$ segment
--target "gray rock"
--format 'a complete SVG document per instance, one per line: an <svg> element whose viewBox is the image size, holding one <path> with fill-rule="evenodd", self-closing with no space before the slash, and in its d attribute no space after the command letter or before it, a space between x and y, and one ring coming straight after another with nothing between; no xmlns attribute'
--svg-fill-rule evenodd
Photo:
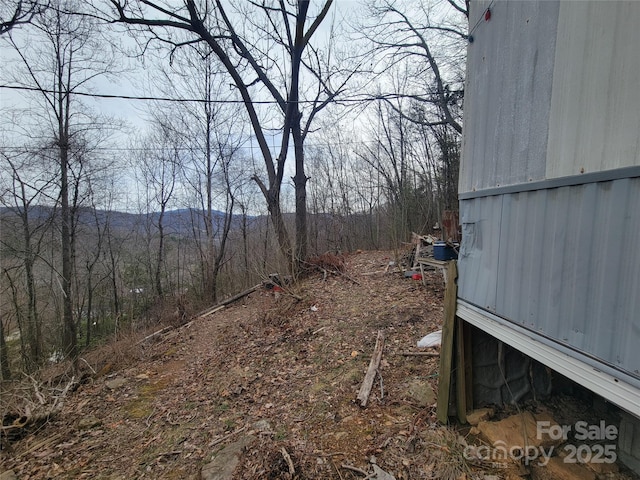
<svg viewBox="0 0 640 480"><path fill-rule="evenodd" d="M436 400L435 394L430 384L424 380L413 380L406 385L406 387L409 397L420 406L423 407L433 404Z"/></svg>
<svg viewBox="0 0 640 480"><path fill-rule="evenodd" d="M391 474L385 471L375 464L372 465L372 466L374 470L374 476L370 478L372 478L372 480L396 480L396 478Z"/></svg>
<svg viewBox="0 0 640 480"><path fill-rule="evenodd" d="M106 382L107 387L113 390L114 390L123 386L127 381L127 379L123 378L116 378L114 379Z"/></svg>
<svg viewBox="0 0 640 480"><path fill-rule="evenodd" d="M258 432L259 433L272 433L272 429L271 425L267 420L263 419L256 421L252 426L252 430L254 430Z"/></svg>
<svg viewBox="0 0 640 480"><path fill-rule="evenodd" d="M235 469L239 462L240 455L244 449L255 441L256 437L252 435L244 435L235 442L228 445L214 455L211 461L202 467L201 476L201 480L231 480Z"/></svg>

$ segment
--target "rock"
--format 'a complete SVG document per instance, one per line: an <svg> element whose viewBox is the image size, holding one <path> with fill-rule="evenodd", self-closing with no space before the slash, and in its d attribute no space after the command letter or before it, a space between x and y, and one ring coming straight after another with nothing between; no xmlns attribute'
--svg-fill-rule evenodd
<svg viewBox="0 0 640 480"><path fill-rule="evenodd" d="M127 381L127 379L120 377L121 378L116 378L112 380L106 382L107 387L113 390L117 389L123 386Z"/></svg>
<svg viewBox="0 0 640 480"><path fill-rule="evenodd" d="M375 464L372 465L374 472L373 477L367 477L375 480L396 480L394 476L385 471Z"/></svg>
<svg viewBox="0 0 640 480"><path fill-rule="evenodd" d="M619 468L617 463L601 463L587 462L586 465L595 473L599 476L604 475L611 473L615 473L614 474L619 472Z"/></svg>
<svg viewBox="0 0 640 480"><path fill-rule="evenodd" d="M82 419L78 422L77 427L78 430L87 430L101 425L102 423L100 420L95 417L90 416Z"/></svg>
<svg viewBox="0 0 640 480"><path fill-rule="evenodd" d="M467 414L466 418L468 423L473 426L477 426L481 421L487 421L492 418L495 412L493 408L488 407L484 408L477 409Z"/></svg>
<svg viewBox="0 0 640 480"><path fill-rule="evenodd" d="M542 466L534 465L532 469L532 480L596 480L596 474L583 465L575 463L565 463L563 457L552 457L549 461L547 465Z"/></svg>
<svg viewBox="0 0 640 480"><path fill-rule="evenodd" d="M0 474L0 480L18 480L18 478L14 472L13 470L9 470Z"/></svg>
<svg viewBox="0 0 640 480"><path fill-rule="evenodd" d="M264 419L262 419L255 422L252 426L252 430L258 433L266 433L268 434L273 432L272 427L268 421Z"/></svg>
<svg viewBox="0 0 640 480"><path fill-rule="evenodd" d="M256 441L256 437L252 435L244 435L235 442L228 445L214 455L211 461L202 467L201 476L201 480L231 480L235 469L239 462L240 455L245 448Z"/></svg>
<svg viewBox="0 0 640 480"><path fill-rule="evenodd" d="M339 440L347 436L348 434L349 433L345 431L335 432L334 436L336 440Z"/></svg>
<svg viewBox="0 0 640 480"><path fill-rule="evenodd" d="M543 432L538 436L538 422L547 421L552 426L558 424L547 414L539 414L535 416L529 411L525 411L520 414L513 415L497 422L489 421L481 421L477 427L483 437L487 440L490 445L505 445L509 451L512 447L525 447L529 446L538 447L555 447L563 442L563 438L552 439L547 433Z"/></svg>
<svg viewBox="0 0 640 480"><path fill-rule="evenodd" d="M406 385L407 392L411 399L421 407L431 405L436 402L435 394L430 384L423 380L413 380Z"/></svg>
<svg viewBox="0 0 640 480"><path fill-rule="evenodd" d="M598 455L598 451L593 446L588 450L591 454L589 458L584 455L581 455L582 449L577 445L568 445L559 448L558 455L562 458L569 457L588 467L599 476L608 474L609 473L615 473L619 472L619 466L614 462L608 463L604 461L606 457L604 456L598 456L596 461L594 457ZM615 449L611 452L615 455L613 458L617 457ZM576 455L569 455L570 453ZM600 446L603 448L606 446Z"/></svg>

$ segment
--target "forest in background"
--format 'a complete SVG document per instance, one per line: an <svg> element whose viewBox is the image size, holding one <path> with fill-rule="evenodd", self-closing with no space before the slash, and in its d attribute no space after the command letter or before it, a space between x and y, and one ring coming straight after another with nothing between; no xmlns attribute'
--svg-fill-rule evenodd
<svg viewBox="0 0 640 480"><path fill-rule="evenodd" d="M182 322L188 315L277 272L300 275L308 258L327 252L398 248L413 232L430 233L445 210L457 210L457 184L461 137L468 4L451 0L416 1L310 2L184 2L180 3L85 1L8 2L1 10L0 41L10 60L0 76L3 96L12 91L12 101L3 100L0 142L0 249L2 274L0 280L0 378L36 370L45 360L77 359L81 348L110 335L165 322ZM141 88L133 101L144 109L143 124L95 108L92 99L125 77Z"/></svg>

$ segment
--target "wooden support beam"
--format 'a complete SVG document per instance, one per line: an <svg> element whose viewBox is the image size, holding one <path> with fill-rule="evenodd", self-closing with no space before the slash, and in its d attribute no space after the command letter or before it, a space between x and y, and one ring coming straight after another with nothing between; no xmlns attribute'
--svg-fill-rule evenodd
<svg viewBox="0 0 640 480"><path fill-rule="evenodd" d="M467 411L474 409L473 390L473 369L472 344L471 340L472 336L472 328L470 324L463 320L464 336L464 343L465 361L464 365L466 388L466 399Z"/></svg>
<svg viewBox="0 0 640 480"><path fill-rule="evenodd" d="M445 290L444 307L444 318L442 332L442 341L440 355L440 363L438 387L437 408L437 419L442 423L448 423L448 415L450 395L451 378L454 342L454 336L456 312L457 290L457 270L456 261L452 260L447 263L447 281Z"/></svg>

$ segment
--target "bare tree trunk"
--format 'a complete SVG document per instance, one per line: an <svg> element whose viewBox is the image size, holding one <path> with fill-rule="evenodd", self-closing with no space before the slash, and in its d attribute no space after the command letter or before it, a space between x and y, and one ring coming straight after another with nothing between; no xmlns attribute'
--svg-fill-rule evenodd
<svg viewBox="0 0 640 480"><path fill-rule="evenodd" d="M306 259L308 251L307 203L307 199L306 186L308 179L305 172L303 144L298 124L293 128L293 134L296 170L294 178L295 194L295 205L296 211L295 216L296 238L296 251L293 268L296 272Z"/></svg>
<svg viewBox="0 0 640 480"><path fill-rule="evenodd" d="M61 224L62 270L63 318L63 347L66 355L70 357L75 366L78 357L76 324L74 320L72 305L72 263L70 218L68 172L68 124L60 123L59 128L59 145L61 177ZM62 103L62 95L59 99Z"/></svg>
<svg viewBox="0 0 640 480"><path fill-rule="evenodd" d="M8 356L8 352L5 335L4 326L2 319L0 319L0 380L5 381L11 379L11 373L9 361Z"/></svg>
<svg viewBox="0 0 640 480"><path fill-rule="evenodd" d="M162 270L164 254L164 227L163 223L165 211L165 208L163 204L159 217L158 224L159 242L157 254L155 273L154 277L155 281L155 287L157 295L160 299L163 295L163 291L161 277L162 279Z"/></svg>
<svg viewBox="0 0 640 480"><path fill-rule="evenodd" d="M262 11L275 31L264 30L265 34L277 42L285 42L284 46L289 55L290 65L276 68L278 80L284 68L290 68L290 79L285 91L280 91L277 84L271 77L270 65L277 65L276 60L251 44L252 38L243 36L244 27L236 29L222 2L218 1L211 5L216 21L207 23L207 9L204 13L193 0L186 0L182 9L168 10L161 2L143 1L144 6L123 0L111 0L116 13L115 21L133 25L146 25L152 30L157 27L183 31L195 35L208 44L212 52L221 62L241 97L247 112L264 160L267 175L266 181L254 176L266 200L280 248L295 269L307 254L306 183L302 147L313 117L334 99L340 90L344 88L344 82L337 90L331 89L330 73L322 72L319 66L312 75L318 75L317 93L312 110L302 128L302 116L299 108L300 90L300 70L303 65L308 70L313 69L302 62L302 56L310 40L326 17L332 5L332 0L324 1L321 10L305 31L305 25L309 14L310 1L281 2L272 6L251 2L254 6ZM280 205L280 194L290 134L296 135L296 172L294 180L296 191L296 251L293 252ZM282 126L282 139L279 155L274 159L266 140L265 131L250 87L257 82L261 83L273 98L284 115ZM282 17L282 29L278 31L278 26L274 23L273 16ZM155 32L156 38L161 39L168 31ZM320 58L315 51L310 57Z"/></svg>
<svg viewBox="0 0 640 480"><path fill-rule="evenodd" d="M110 275L109 273L113 302L113 312L114 318L118 318L120 314L120 303L117 282L117 264L114 251L114 247L112 241L112 235L110 227L110 223L108 223L106 232L108 249L109 249Z"/></svg>

